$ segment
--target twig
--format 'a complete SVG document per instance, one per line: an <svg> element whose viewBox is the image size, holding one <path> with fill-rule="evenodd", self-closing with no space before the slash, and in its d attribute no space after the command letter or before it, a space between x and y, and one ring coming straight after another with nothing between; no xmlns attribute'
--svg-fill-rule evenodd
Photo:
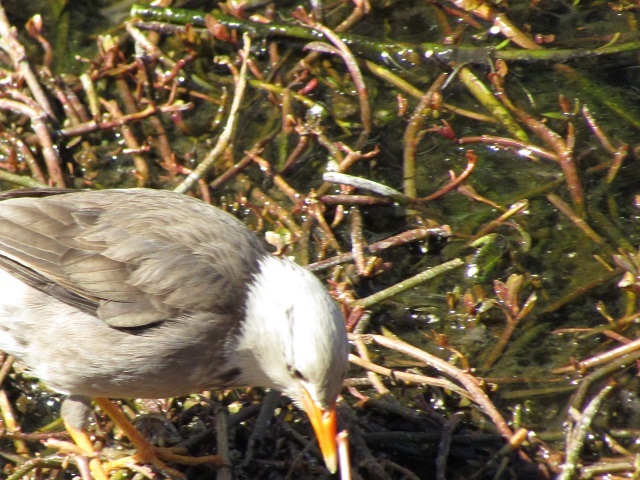
<svg viewBox="0 0 640 480"><path fill-rule="evenodd" d="M231 480L232 478L231 462L229 456L229 442L226 411L218 405L215 414L216 429L217 449L217 455L221 458L223 465L220 467L216 476L216 480Z"/></svg>
<svg viewBox="0 0 640 480"><path fill-rule="evenodd" d="M373 41L358 35L341 33L340 37L349 47L374 61L386 58L406 66L413 66L412 61L422 66L424 61L435 61L445 64L453 61L484 64L491 57L508 61L543 62L565 62L640 50L640 41L632 41L612 45L594 50L554 49L525 50L518 48L495 49L486 47L444 45L440 43L429 43L411 44L400 42ZM249 33L254 37L271 38L271 37L294 38L306 41L327 41L319 32L300 26L283 24L275 22L261 23L216 13L215 18L220 24ZM205 13L176 8L167 9L142 5L132 5L131 14L148 22L167 22L184 25L188 24L201 28L205 26ZM139 28L160 29L165 27L160 23L140 23ZM406 55L409 51L415 55Z"/></svg>
<svg viewBox="0 0 640 480"><path fill-rule="evenodd" d="M12 132L6 131L0 133L0 135L18 151L24 160L28 167L34 180L45 186L47 182L43 172L34 156L33 152L29 148L22 139L17 136ZM16 183L12 181L11 183Z"/></svg>
<svg viewBox="0 0 640 480"><path fill-rule="evenodd" d="M20 428L13 412L12 406L5 389L0 387L0 412L4 426L9 432L19 432ZM30 453L25 441L19 438L14 438L13 441L16 452L20 455L27 455Z"/></svg>
<svg viewBox="0 0 640 480"><path fill-rule="evenodd" d="M359 357L351 354L349 356L349 360L356 364L365 368L364 365L372 366L373 364L370 359L369 353L365 343L360 338L356 338L354 341ZM368 369L367 375L372 385L381 396L390 393L388 389L384 385L377 374L378 372L372 369Z"/></svg>
<svg viewBox="0 0 640 480"><path fill-rule="evenodd" d="M395 202L389 198L384 198L362 195L358 195L338 194L336 195L324 195L319 197L319 201L325 205L352 206L363 206L386 205L390 205Z"/></svg>
<svg viewBox="0 0 640 480"><path fill-rule="evenodd" d="M132 153L138 187L144 187L149 178L149 170L145 158L138 153ZM129 126L125 122L119 127L128 149L136 152L140 150L140 146L134 134ZM101 99L101 103L115 120L123 117L122 112L115 101L107 101Z"/></svg>
<svg viewBox="0 0 640 480"><path fill-rule="evenodd" d="M460 259L454 259L439 265L437 265L401 282L362 299L357 300L353 305L368 308L384 300L407 290L435 277L453 270L464 265L464 261Z"/></svg>
<svg viewBox="0 0 640 480"><path fill-rule="evenodd" d="M498 101L490 90L469 68L463 67L458 71L458 77L462 83L467 89L491 114L504 127L516 138L520 141L524 142L528 142L528 137L507 109Z"/></svg>
<svg viewBox="0 0 640 480"><path fill-rule="evenodd" d="M46 164L50 179L55 187L64 188L65 184L60 166L61 163L49 130L45 121L47 117L45 111L36 106L32 106L18 101L5 98L0 98L0 109L5 110L9 110L29 117L33 128L42 149L42 153Z"/></svg>
<svg viewBox="0 0 640 480"><path fill-rule="evenodd" d="M575 425L571 427L566 445L565 454L565 459L561 467L561 472L557 480L568 480L573 478L575 470L577 466L579 455L594 417L599 412L599 408L605 398L613 389L614 385L607 385L592 399L582 412Z"/></svg>
<svg viewBox="0 0 640 480"><path fill-rule="evenodd" d="M307 25L323 34L336 48L338 53L342 58L351 76L358 93L363 133L360 137L357 149L363 146L371 131L371 111L369 103L369 99L364 79L358 65L349 48L343 40L337 34L327 27L321 24L315 22L302 10L298 10L294 16L300 20L304 21Z"/></svg>
<svg viewBox="0 0 640 480"><path fill-rule="evenodd" d="M258 155L270 141L272 141L278 131L274 131L254 144L254 146L249 150L245 156L241 158L238 162L229 168L209 184L211 189L217 189L221 187L241 173L244 170L253 163L252 155Z"/></svg>
<svg viewBox="0 0 640 480"><path fill-rule="evenodd" d="M65 137L71 137L85 134L101 130L110 130L135 121L139 121L160 113L170 113L178 111L184 111L192 108L194 104L188 103L182 104L166 105L158 107L151 105L144 109L138 112L121 116L107 121L97 121L93 120L70 127L58 130L57 133Z"/></svg>
<svg viewBox="0 0 640 480"><path fill-rule="evenodd" d="M258 165L267 178L271 179L276 187L277 186L294 204L303 200L303 196L299 193L290 185L286 181L280 174L274 174L271 170L271 164L252 150L245 153L252 161Z"/></svg>
<svg viewBox="0 0 640 480"><path fill-rule="evenodd" d="M302 231L300 227L289 210L283 207L273 198L267 195L261 190L255 187L251 191L251 200L261 207L265 207L271 214L277 217L280 222L288 229L295 240L298 240L302 235Z"/></svg>
<svg viewBox="0 0 640 480"><path fill-rule="evenodd" d="M600 127L589 109L588 105L584 104L582 107L581 112L587 124L596 137L600 142L603 148L613 155L616 151L616 147L615 149L605 134Z"/></svg>
<svg viewBox="0 0 640 480"><path fill-rule="evenodd" d="M33 470L41 468L58 469L62 469L64 466L64 461L60 456L52 455L44 458L32 458L22 464L14 470L11 474L6 477L6 480L22 480Z"/></svg>
<svg viewBox="0 0 640 480"><path fill-rule="evenodd" d="M338 448L339 467L340 480L351 480L351 465L349 451L349 437L347 431L342 431L338 433L337 438Z"/></svg>
<svg viewBox="0 0 640 480"><path fill-rule="evenodd" d="M244 45L242 53L242 65L238 76L235 83L235 92L226 125L215 146L207 155L203 161L185 179L174 191L180 193L185 193L193 187L208 171L213 165L218 157L226 150L235 134L239 110L244 94L246 85L247 63L249 57L251 42L249 37L246 33L243 37Z"/></svg>
<svg viewBox="0 0 640 480"><path fill-rule="evenodd" d="M335 144L326 140L326 138L318 131L318 141L329 150L332 157L339 161L338 169L334 173L343 173L347 171L360 160L369 160L376 157L380 151L376 146L372 151L365 154L359 151L354 151L346 146L341 144ZM321 196L328 192L332 187L332 183L326 181L317 189L316 194ZM343 159L339 160L340 150L344 150L348 153Z"/></svg>
<svg viewBox="0 0 640 480"><path fill-rule="evenodd" d="M580 216L585 216L584 195L573 153L573 135L568 135L567 141L541 121L535 118L523 110L515 106L512 101L508 98L502 84L502 77L496 74L491 77L498 97L502 102L526 127L555 151L561 168L563 172L574 207ZM568 129L570 133L572 129L572 125Z"/></svg>
<svg viewBox="0 0 640 480"><path fill-rule="evenodd" d="M362 335L363 339L373 341L380 345L403 353L418 359L424 362L428 365L438 370L455 379L463 385L472 396L474 400L492 420L494 424L505 439L509 441L513 434L509 426L482 389L480 388L478 380L470 375L445 361L398 339L393 339L378 335Z"/></svg>
<svg viewBox="0 0 640 480"><path fill-rule="evenodd" d="M362 216L359 209L355 207L350 208L351 226L351 239L353 258L359 275L367 275L366 266L367 264L364 252L366 245L363 233Z"/></svg>
<svg viewBox="0 0 640 480"><path fill-rule="evenodd" d="M590 239L596 243L602 245L606 245L605 240L599 235L587 224L585 220L572 210L570 206L565 203L560 197L554 194L548 194L546 197L550 203L551 203L571 221L578 228Z"/></svg>
<svg viewBox="0 0 640 480"><path fill-rule="evenodd" d="M465 145L473 143L479 143L506 148L513 149L520 155L525 157L529 157L532 155L536 155L543 158L559 162L559 159L557 154L549 150L544 149L530 143L509 138L499 137L488 135L482 135L480 136L464 137L457 139L457 143L461 145Z"/></svg>
<svg viewBox="0 0 640 480"><path fill-rule="evenodd" d="M463 182L466 180L474 169L477 161L477 157L473 151L470 150L466 152L467 165L464 171L457 176L450 170L451 181L437 191L423 198L416 199L415 201L421 203L426 203L438 198L455 189Z"/></svg>
<svg viewBox="0 0 640 480"><path fill-rule="evenodd" d="M465 0L451 0L457 7L471 13L476 16L485 20L490 21L499 28L500 32L507 38L518 45L526 49L537 50L542 48L530 36L519 29L514 25L510 21L504 13L500 13L488 3Z"/></svg>
<svg viewBox="0 0 640 480"><path fill-rule="evenodd" d="M439 443L438 454L436 460L436 480L447 480L446 471L447 463L454 431L463 419L463 415L459 412L455 412L448 420L445 424L442 432L442 436Z"/></svg>
<svg viewBox="0 0 640 480"><path fill-rule="evenodd" d="M16 69L22 76L25 80L31 93L47 116L53 120L57 120L49 101L36 76L29 64L24 46L20 43L16 29L11 26L5 12L4 8L0 2L0 47L8 53L12 60Z"/></svg>
<svg viewBox="0 0 640 480"><path fill-rule="evenodd" d="M360 177L338 172L327 172L323 174L323 181L337 184L348 185L356 188L370 191L382 196L391 198L399 203L405 204L409 202L410 198L395 189L374 181Z"/></svg>
<svg viewBox="0 0 640 480"><path fill-rule="evenodd" d="M307 211L316 221L321 230L324 234L326 240L329 244L336 252L341 253L342 249L331 228L324 217L324 206L320 202L315 199L309 199L307 202Z"/></svg>
<svg viewBox="0 0 640 480"><path fill-rule="evenodd" d="M27 176L14 174L0 169L0 180L8 182L13 184L22 186L28 188L46 188L49 186L47 184L39 182Z"/></svg>
<svg viewBox="0 0 640 480"><path fill-rule="evenodd" d="M446 390L450 390L465 398L472 400L474 398L467 391L448 380L395 370L390 369L373 363L355 355L349 354L349 361L354 364L377 374L386 376L392 379L397 379L402 381L424 385L429 385L439 387Z"/></svg>
<svg viewBox="0 0 640 480"><path fill-rule="evenodd" d="M613 360L618 359L630 354L640 351L640 340L633 340L633 341L587 359L579 362L574 365L566 367L563 367L552 370L552 373L563 373L573 371L584 372L588 369L610 362Z"/></svg>
<svg viewBox="0 0 640 480"><path fill-rule="evenodd" d="M14 358L10 355L5 355L0 352L0 359L2 359L2 365L0 368L0 384L1 386L7 376L11 370L13 363Z"/></svg>
<svg viewBox="0 0 640 480"><path fill-rule="evenodd" d="M444 226L439 228L421 228L410 230L369 245L365 246L365 253L372 254L388 249L408 244L409 243L421 240L431 236L447 238L451 236L451 232L448 226ZM312 271L318 271L336 266L353 260L353 253L349 252L307 265L307 268Z"/></svg>
<svg viewBox="0 0 640 480"><path fill-rule="evenodd" d="M425 118L431 110L432 99L434 94L440 90L449 76L446 74L440 74L425 93L419 103L414 110L404 131L403 140L404 151L403 156L403 189L406 196L413 198L417 197L416 178L416 157L417 147L421 138L421 131L424 125Z"/></svg>
<svg viewBox="0 0 640 480"><path fill-rule="evenodd" d="M467 242L467 245L471 245L477 240L492 232L498 227L503 224L512 217L519 214L528 208L529 204L528 200L521 200L510 206L509 209L498 217L479 229L477 233Z"/></svg>

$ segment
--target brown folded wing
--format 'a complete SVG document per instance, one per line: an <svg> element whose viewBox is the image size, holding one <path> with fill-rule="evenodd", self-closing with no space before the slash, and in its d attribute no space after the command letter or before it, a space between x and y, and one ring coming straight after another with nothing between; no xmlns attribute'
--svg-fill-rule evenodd
<svg viewBox="0 0 640 480"><path fill-rule="evenodd" d="M40 191L36 194L11 194L14 198L0 199L0 266L34 287L99 318L114 327L138 327L158 322L184 311L204 311L229 313L242 308L244 285L256 271L259 258L267 253L260 242L235 218L215 208L182 195L162 191L132 189L125 190L86 191L67 193L55 189L47 196Z"/></svg>

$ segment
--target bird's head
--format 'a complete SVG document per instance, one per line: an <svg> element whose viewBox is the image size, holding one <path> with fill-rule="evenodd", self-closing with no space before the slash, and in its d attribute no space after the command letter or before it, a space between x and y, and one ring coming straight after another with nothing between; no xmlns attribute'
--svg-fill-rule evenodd
<svg viewBox="0 0 640 480"><path fill-rule="evenodd" d="M260 269L250 285L246 307L246 316L236 349L242 380L249 385L269 387L279 390L288 396L307 413L315 432L327 466L333 473L337 469L335 401L341 389L348 365L348 343L343 316L335 303L322 284L311 272L287 260L268 256L260 260Z"/></svg>

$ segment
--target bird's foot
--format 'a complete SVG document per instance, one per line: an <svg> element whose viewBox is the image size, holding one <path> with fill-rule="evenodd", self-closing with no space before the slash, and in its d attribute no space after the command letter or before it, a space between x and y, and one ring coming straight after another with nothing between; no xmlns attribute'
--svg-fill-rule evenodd
<svg viewBox="0 0 640 480"><path fill-rule="evenodd" d="M225 463L221 456L217 455L210 455L194 457L186 454L186 450L181 448L160 448L156 447L155 449L158 457L167 462L178 463L184 465L188 465L192 466L204 464L213 464L217 467L221 467L225 466Z"/></svg>
<svg viewBox="0 0 640 480"><path fill-rule="evenodd" d="M151 465L153 469L177 480L185 480L184 474L169 466L165 462L177 463L184 465L199 465L207 463L220 467L225 464L219 455L212 455L196 457L176 453L176 451L181 451L184 449L161 448L155 447L149 444L150 449L146 447L141 448L138 446L135 454L115 460L103 463L102 467L108 472L128 467L135 464L147 464Z"/></svg>
<svg viewBox="0 0 640 480"><path fill-rule="evenodd" d="M198 465L206 463L211 463L217 466L224 466L221 456L213 455L194 457L187 455L186 449L174 448L161 448L153 446L130 422L120 408L106 398L98 398L93 401L116 423L136 448L136 454L102 464L104 470L109 471L135 464L149 464L155 469L168 475L173 478L184 479L184 474L168 466L165 462L177 463L185 465Z"/></svg>

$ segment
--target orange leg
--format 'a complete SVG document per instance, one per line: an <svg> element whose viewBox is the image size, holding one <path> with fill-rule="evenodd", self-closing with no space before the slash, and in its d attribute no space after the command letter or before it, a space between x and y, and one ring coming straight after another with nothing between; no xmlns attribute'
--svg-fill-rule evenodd
<svg viewBox="0 0 640 480"><path fill-rule="evenodd" d="M77 428L66 422L65 421L65 426L74 443L89 457L89 466L92 476L96 480L108 480L108 478L99 459L96 457L96 453L93 447L93 445L89 437L85 431Z"/></svg>
<svg viewBox="0 0 640 480"><path fill-rule="evenodd" d="M155 469L166 473L175 478L185 478L180 472L167 466L161 459L177 463L188 465L196 465L204 463L213 463L220 466L222 465L222 460L218 455L214 455L199 457L193 457L175 454L169 449L155 447L134 427L121 409L108 399L104 398L97 398L93 401L118 426L136 448L138 452L132 457L128 457L103 464L107 471L123 467L132 462L147 463L152 465Z"/></svg>

